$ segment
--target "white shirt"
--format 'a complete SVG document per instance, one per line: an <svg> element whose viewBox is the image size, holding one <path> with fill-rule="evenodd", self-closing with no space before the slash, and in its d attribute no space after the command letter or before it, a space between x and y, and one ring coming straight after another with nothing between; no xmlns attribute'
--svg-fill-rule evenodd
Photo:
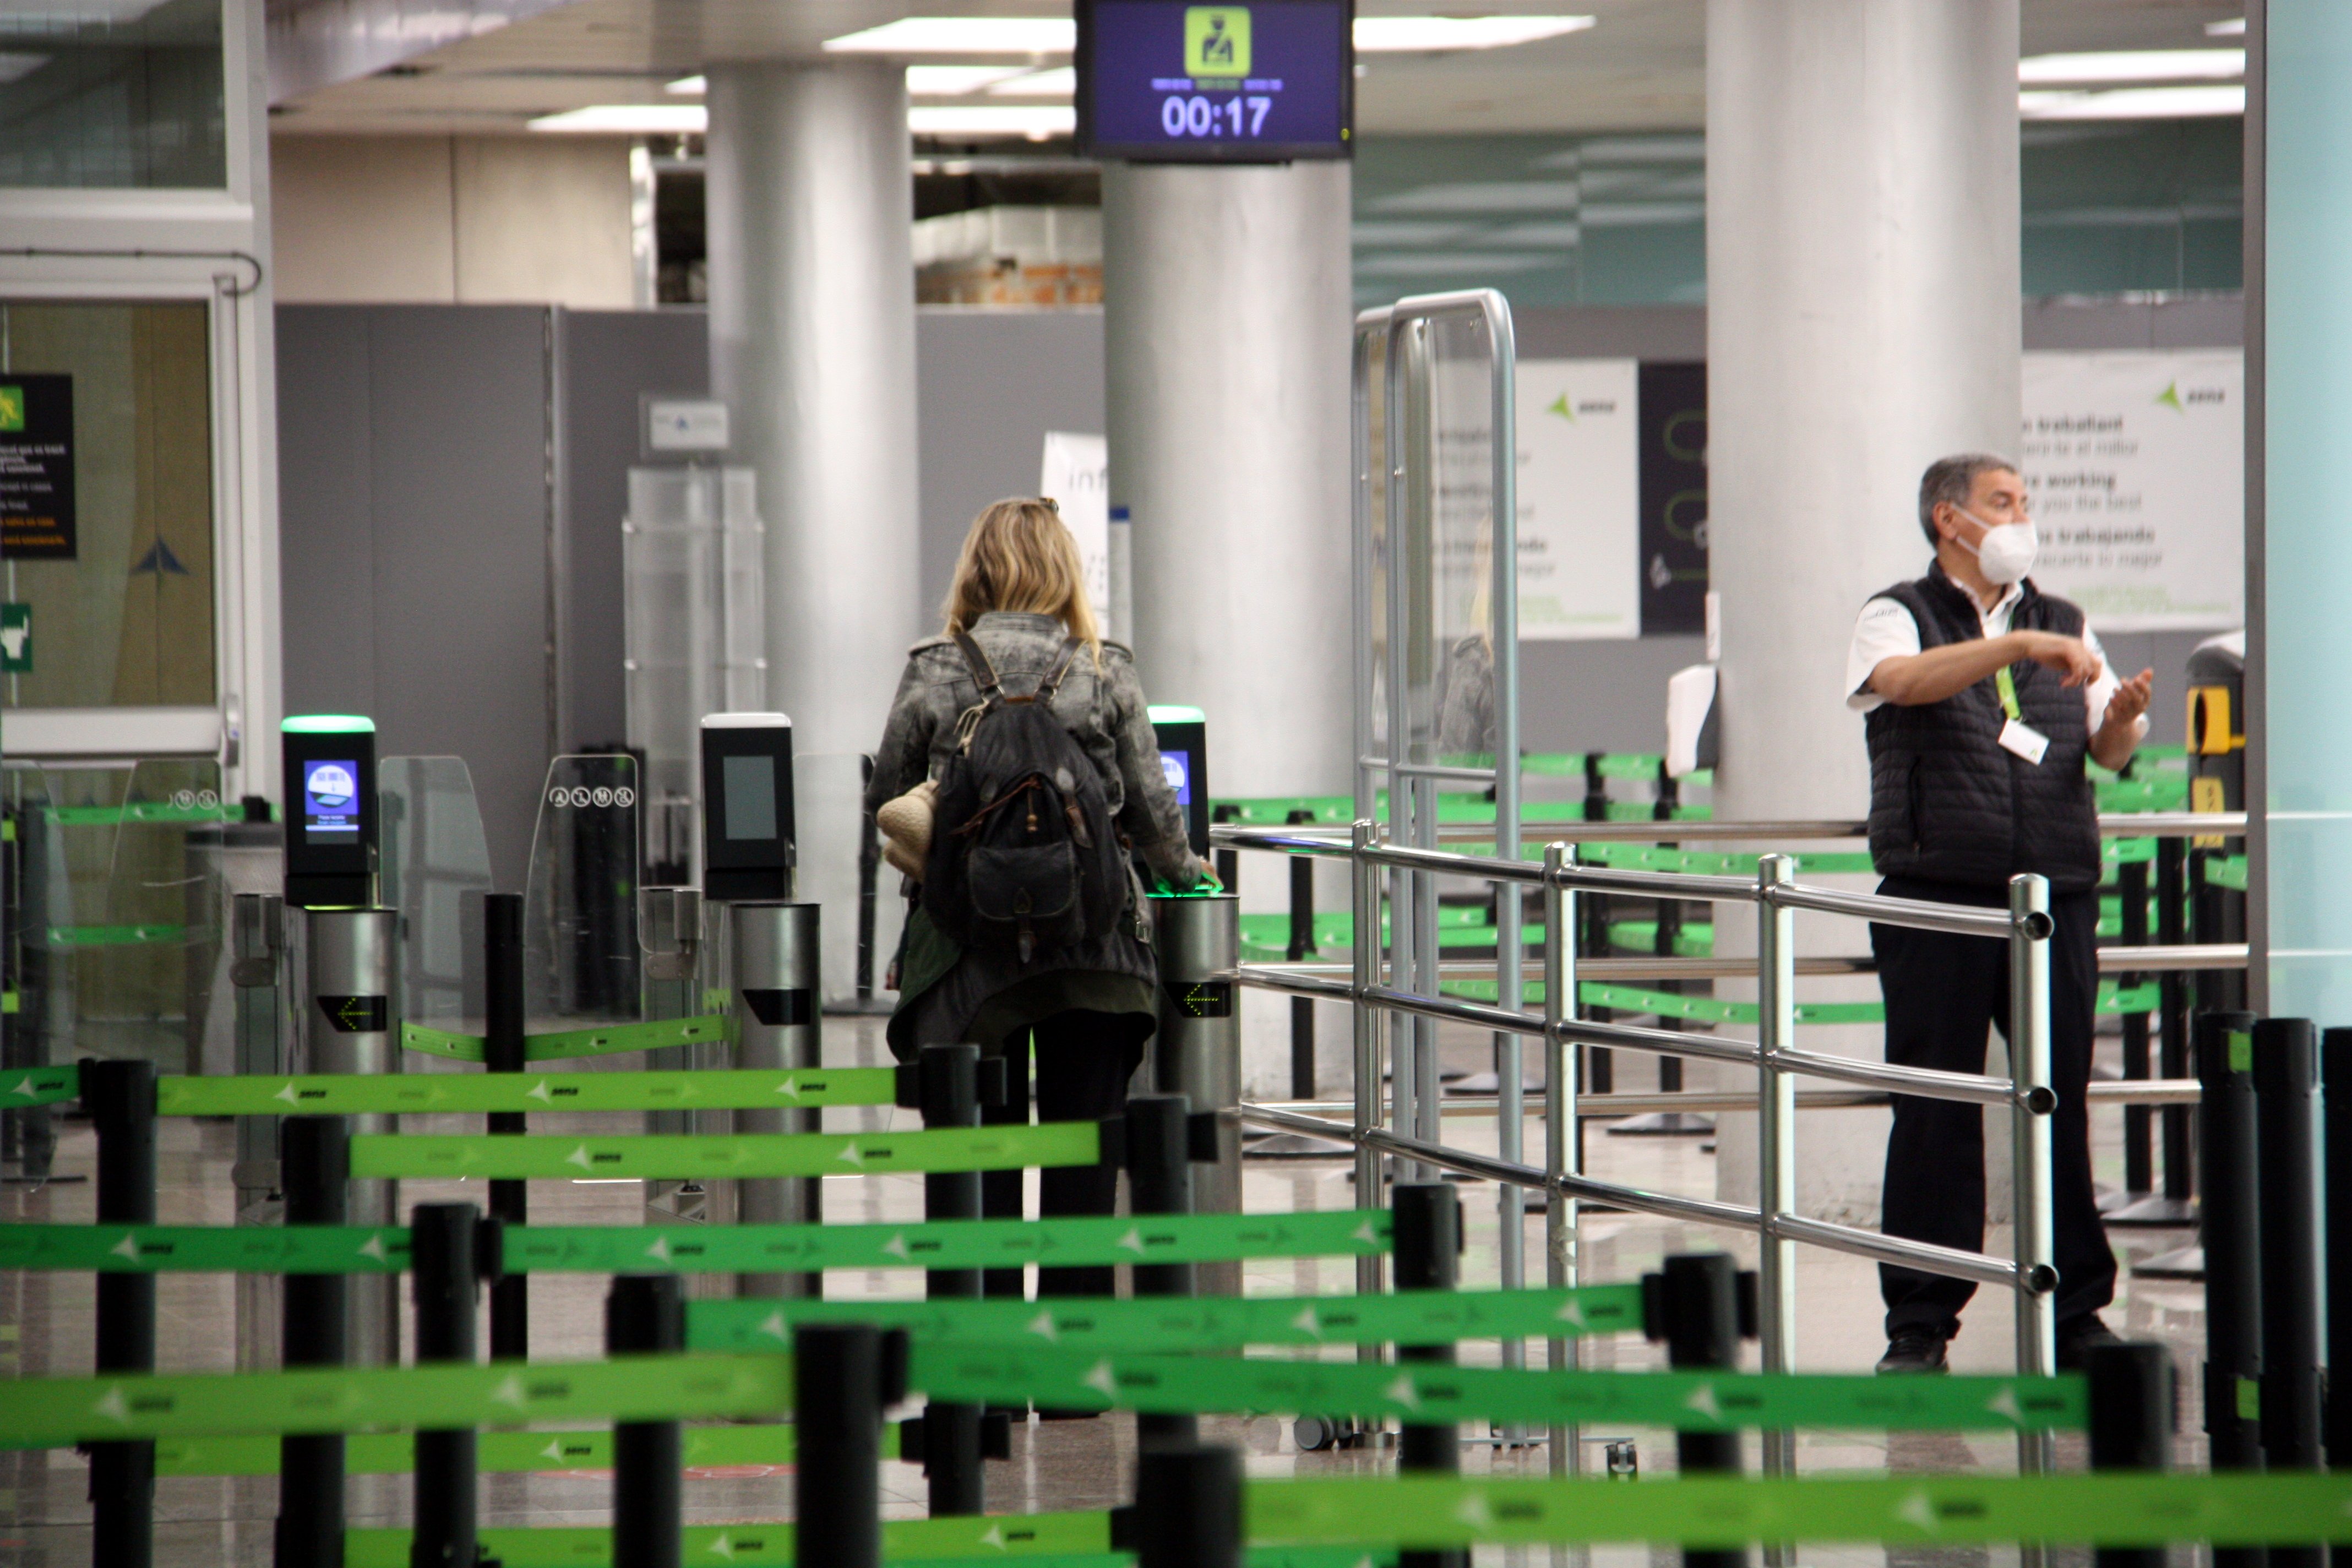
<svg viewBox="0 0 2352 1568"><path fill-rule="evenodd" d="M1917 624L1910 609L1896 600L1880 595L1866 602L1859 614L1850 647L1846 670L1847 705L1855 711L1866 713L1886 700L1867 685L1878 664L1890 658L1917 656L1923 649ZM2103 725L2108 704L2122 682L2108 664L2102 646L2086 621L2081 636L2089 651L2101 661L2098 676L2083 688L2089 732L2095 734ZM2011 584L1990 609L1979 609L1981 633L1987 639L2007 635L2015 605L2021 600L2021 586ZM2137 733L2144 738L2149 726L2144 713L2137 721Z"/></svg>

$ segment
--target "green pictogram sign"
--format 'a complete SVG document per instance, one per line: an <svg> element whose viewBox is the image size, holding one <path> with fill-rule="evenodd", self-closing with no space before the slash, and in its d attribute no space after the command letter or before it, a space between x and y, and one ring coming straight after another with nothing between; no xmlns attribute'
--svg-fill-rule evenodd
<svg viewBox="0 0 2352 1568"><path fill-rule="evenodd" d="M34 671L34 647L32 637L32 605L25 602L0 603L0 673L25 674Z"/></svg>
<svg viewBox="0 0 2352 1568"><path fill-rule="evenodd" d="M1238 5L1192 5L1184 10L1184 75L1196 79L1240 79L1251 74L1253 51L1250 9Z"/></svg>

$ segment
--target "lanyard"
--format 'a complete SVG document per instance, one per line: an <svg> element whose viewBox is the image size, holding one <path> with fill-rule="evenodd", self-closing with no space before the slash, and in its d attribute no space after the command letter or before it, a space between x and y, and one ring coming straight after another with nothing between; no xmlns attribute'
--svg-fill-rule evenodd
<svg viewBox="0 0 2352 1568"><path fill-rule="evenodd" d="M2004 665L1996 673L1996 685L2004 712L2011 721L2021 721L2021 713L2010 668Z"/></svg>

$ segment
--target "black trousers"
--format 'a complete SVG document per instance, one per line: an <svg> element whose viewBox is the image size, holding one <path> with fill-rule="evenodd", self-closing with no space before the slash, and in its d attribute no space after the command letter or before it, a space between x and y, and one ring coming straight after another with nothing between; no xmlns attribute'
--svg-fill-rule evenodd
<svg viewBox="0 0 2352 1568"><path fill-rule="evenodd" d="M2055 1315L2062 1324L2096 1311L2113 1300L2116 1266L2096 1206L2090 1165L2086 1107L2097 974L2095 951L2097 895L2088 890L2051 895L2054 931L2050 945L2052 1080L2059 1100L2052 1128L2055 1260L2060 1273ZM1886 1011L1885 1052L1890 1063L1967 1073L1985 1071L1990 1026L2009 1037L2008 944L2002 941L1874 924L1870 929ZM1976 1104L1896 1095L1885 1173L1882 1232L1971 1251L1982 1251L1985 1214L1982 1109ZM1915 1324L1956 1332L1960 1310L1977 1290L1974 1282L1884 1264L1880 1269L1888 1334ZM1878 890L1895 897L2006 909L2009 890L1889 877Z"/></svg>
<svg viewBox="0 0 2352 1568"><path fill-rule="evenodd" d="M1034 1098L1041 1122L1094 1121L1118 1115L1126 1107L1129 1081L1141 1053L1128 1016L1070 1009L1052 1016L1003 1043L1008 1090L1004 1106L982 1107L983 1124L1027 1123L1032 1095L1031 1047L1034 1050ZM1040 1217L1108 1215L1115 1212L1118 1172L1112 1164L1045 1168L1040 1171ZM1114 1268L1105 1267L1039 1268L1040 1297L1108 1297L1116 1294ZM1023 1218L1024 1172L1001 1171L982 1174L982 1214L987 1218ZM984 1291L989 1298L1022 1299L1024 1294L1022 1268L985 1270Z"/></svg>

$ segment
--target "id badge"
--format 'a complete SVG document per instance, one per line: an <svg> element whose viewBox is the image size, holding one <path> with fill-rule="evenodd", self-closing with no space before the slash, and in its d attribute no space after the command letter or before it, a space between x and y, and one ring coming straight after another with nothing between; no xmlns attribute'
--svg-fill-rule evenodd
<svg viewBox="0 0 2352 1568"><path fill-rule="evenodd" d="M2049 738L2014 718L2006 721L1999 738L1999 743L2006 750L2036 765L2041 763L2050 744Z"/></svg>

